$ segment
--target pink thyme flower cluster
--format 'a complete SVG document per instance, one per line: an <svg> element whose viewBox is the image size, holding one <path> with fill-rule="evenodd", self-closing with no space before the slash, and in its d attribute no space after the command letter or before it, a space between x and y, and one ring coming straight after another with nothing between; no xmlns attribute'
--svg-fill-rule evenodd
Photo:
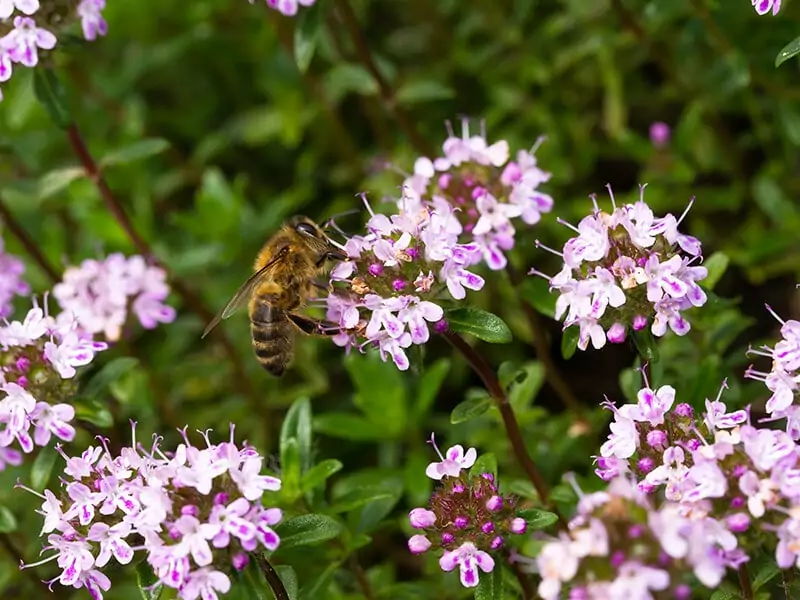
<svg viewBox="0 0 800 600"><path fill-rule="evenodd" d="M14 67L35 67L39 62L39 50L52 50L57 44L56 34L40 24L63 26L63 3L35 0L0 0L0 84L7 82L11 78ZM106 0L70 0L67 4L71 13L80 19L85 39L91 41L107 33L107 25L102 15ZM0 87L0 102L3 95Z"/></svg>
<svg viewBox="0 0 800 600"><path fill-rule="evenodd" d="M102 260L86 260L78 267L69 267L64 271L63 281L54 287L53 294L63 310L73 313L83 330L91 334L102 333L108 341L118 341L130 310L134 313L143 327L151 330L159 323L170 323L176 318L175 309L163 303L169 292L163 269L147 264L142 256L136 255L128 257L116 252Z"/></svg>
<svg viewBox="0 0 800 600"><path fill-rule="evenodd" d="M112 558L119 564L129 564L137 551L142 552L162 585L175 589L182 600L214 600L231 588L230 572L244 568L248 562L247 553L263 548L273 552L281 541L271 527L282 519L281 509L263 507L263 492L281 489L280 479L262 474L263 458L251 446L236 447L232 426L230 441L213 445L204 432L205 447L194 447L183 429L184 442L172 453L165 453L160 446L161 439L156 436L152 448L146 450L133 439L133 444L114 457L103 442L102 447L90 447L79 456L67 457L61 496L47 489L43 495L26 488L44 500L39 513L45 517L41 535L48 534L44 552L52 552L49 556L24 568L55 561L62 573L49 582L77 588L85 587L99 600L112 583L104 572Z"/></svg>
<svg viewBox="0 0 800 600"><path fill-rule="evenodd" d="M443 155L433 160L424 157L416 160L413 175L405 180L406 196L398 203L401 209L417 212L426 207L438 212L452 212L454 218L449 224L449 231L458 237L459 241L475 245L480 250L472 257L473 265L483 261L491 270L502 270L507 264L505 253L514 247L515 229L511 219L519 218L527 225L538 224L542 214L550 212L553 206L553 199L538 189L541 184L549 180L551 175L538 167L534 149L530 151L519 151L515 160L510 160L509 142L502 140L490 145L485 134L470 136L468 120L462 122L462 137L455 136L448 124L449 134L443 145Z"/></svg>
<svg viewBox="0 0 800 600"><path fill-rule="evenodd" d="M668 325L677 335L686 335L691 326L681 313L687 308L703 306L707 296L697 282L707 277L707 268L695 264L702 261L701 244L697 239L680 233L678 227L691 205L678 220L671 213L657 219L643 198L644 185L638 202L617 207L609 185L613 211L610 215L598 209L594 195L595 210L575 227L559 220L576 232L577 236L568 240L560 252L538 245L562 257L565 264L560 273L551 278L534 270L529 273L545 277L550 283L551 289L559 292L556 308L556 319L564 318L564 327L577 326L580 330L578 348L585 351L590 341L596 350L602 348L606 342L622 343L630 330L639 331L650 325L651 334L659 337L665 335Z"/></svg>
<svg viewBox="0 0 800 600"><path fill-rule="evenodd" d="M8 464L19 465L22 457L11 445L16 443L25 453L30 453L35 445L46 446L53 436L65 441L72 441L75 431L70 423L75 415L74 408L67 402L74 397L76 390L74 379L76 368L89 364L97 352L107 349L107 343L92 340L92 336L82 331L71 314L64 312L53 318L35 304L22 321L13 320L0 328L0 471Z"/></svg>
<svg viewBox="0 0 800 600"><path fill-rule="evenodd" d="M478 290L484 286L484 279L467 269L479 251L475 244L460 244L449 226L454 220L450 209L439 212L424 207L415 212L402 210L391 216L374 213L367 203L371 216L367 224L368 234L349 238L343 247L351 259L338 265L331 271L330 277L336 288L327 298L327 319L341 331L333 338L337 345L347 347L377 346L384 361L390 356L400 370L409 369L409 361L405 350L413 344L425 344L430 338L429 322L438 328L444 327L444 310L439 303L441 299L463 300L467 289Z"/></svg>
<svg viewBox="0 0 800 600"><path fill-rule="evenodd" d="M576 600L628 598L649 599L658 597L685 600L691 597L691 573L706 586L714 588L721 582L726 566L735 566L742 555L735 550L736 539L723 524L709 517L694 519L680 512L677 506L670 503L659 509L654 508L648 498L627 478L619 477L613 480L605 491L585 495L578 490L580 499L577 514L569 524L568 532L544 545L535 561L518 555L514 559L529 570L537 570L542 578L538 591L543 600L554 600L561 597L562 586L569 587L569 598Z"/></svg>
<svg viewBox="0 0 800 600"><path fill-rule="evenodd" d="M30 293L30 288L26 281L22 277L25 271L25 265L19 258L5 252L3 239L0 236L0 318L4 318L9 316L13 310L11 303L15 296L24 296Z"/></svg>
<svg viewBox="0 0 800 600"><path fill-rule="evenodd" d="M474 465L477 457L475 449L471 448L465 452L461 445L452 446L443 457L434 443L433 435L430 440L441 460L430 464L425 472L429 477L442 483L432 495L428 508L414 508L408 516L412 527L423 532L411 537L408 542L409 551L417 555L435 547L444 551L439 560L440 567L447 572L459 567L461 584L468 588L478 586L479 570L488 573L494 569L495 561L489 553L497 550L503 546L505 536L524 534L527 527L525 520L516 516L516 498L501 496L492 473L484 473L470 477L461 473L462 469L468 469Z"/></svg>
<svg viewBox="0 0 800 600"><path fill-rule="evenodd" d="M300 5L308 7L315 4L316 0L266 0L266 4L271 8L280 12L286 16L296 16ZM251 5L256 0L250 0Z"/></svg>
<svg viewBox="0 0 800 600"><path fill-rule="evenodd" d="M752 365L744 372L747 378L763 381L772 394L765 407L770 416L770 420L786 419L786 430L794 440L800 440L800 406L794 403L800 392L800 322L793 320L783 320L767 305L767 309L781 324L781 340L775 344L774 348L763 346L757 350L749 349L748 354L766 356L772 360L771 370L767 372L756 370Z"/></svg>
<svg viewBox="0 0 800 600"><path fill-rule="evenodd" d="M777 15L781 7L782 0L750 0L758 15L763 15L767 14L771 11L773 15Z"/></svg>
<svg viewBox="0 0 800 600"><path fill-rule="evenodd" d="M607 480L627 472L637 479L639 491L665 500L664 508L696 524L711 520L705 535L714 535L720 544L720 551L714 553L713 564L705 564L703 573L694 572L705 586L712 587L718 583L726 567L736 568L749 559L748 550L766 546L773 548L778 567L785 568L795 563L800 564L800 448L786 432L755 427L750 424L748 410L729 411L720 399L725 383L715 401L706 400L704 414L698 419L689 404L674 405L676 391L668 385L655 390L646 387L638 393L638 402L617 408L610 405L615 417L608 440L601 448L598 475ZM693 552L690 545L686 552L702 556L701 552ZM663 527L675 527L666 522Z"/></svg>

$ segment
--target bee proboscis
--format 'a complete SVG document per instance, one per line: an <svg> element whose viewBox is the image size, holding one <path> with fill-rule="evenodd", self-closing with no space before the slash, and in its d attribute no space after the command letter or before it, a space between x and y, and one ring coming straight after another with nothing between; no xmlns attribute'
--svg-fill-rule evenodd
<svg viewBox="0 0 800 600"><path fill-rule="evenodd" d="M248 302L253 348L258 361L272 375L281 376L293 360L294 338L298 329L307 334L327 335L329 331L324 322L299 314L298 310L304 306L315 284L315 278L323 273L327 260L347 260L347 254L330 240L319 225L307 217L299 215L288 220L275 235L266 242L255 261L255 272L238 290L225 306L208 325L203 333L203 338L218 324Z"/></svg>

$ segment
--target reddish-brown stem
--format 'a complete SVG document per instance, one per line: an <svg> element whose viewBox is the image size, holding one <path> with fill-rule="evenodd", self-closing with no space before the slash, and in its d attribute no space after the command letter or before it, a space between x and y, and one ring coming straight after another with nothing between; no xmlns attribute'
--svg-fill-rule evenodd
<svg viewBox="0 0 800 600"><path fill-rule="evenodd" d="M153 261L166 272L174 290L182 299L188 308L205 322L209 322L215 316L202 302L198 296L179 279L173 275L168 267L160 262L145 239L138 233L123 206L108 185L86 144L76 124L72 123L66 131L70 144L88 176L96 186L106 207L123 230L138 252ZM251 388L243 366L234 346L225 334L219 331L218 336L234 370L234 381L243 395L254 403L259 402Z"/></svg>
<svg viewBox="0 0 800 600"><path fill-rule="evenodd" d="M276 600L290 600L290 597L283 583L278 574L266 558L261 552L255 552L251 555L254 557L259 568L262 572L275 597Z"/></svg>
<svg viewBox="0 0 800 600"><path fill-rule="evenodd" d="M748 569L746 564L742 564L739 568L738 572L740 588L742 593L742 597L746 600L753 600L754 594Z"/></svg>
<svg viewBox="0 0 800 600"><path fill-rule="evenodd" d="M510 562L509 566L516 577L522 589L523 595L523 600L531 600L536 597L536 594L533 585L529 576L520 569L519 565L515 562Z"/></svg>
<svg viewBox="0 0 800 600"><path fill-rule="evenodd" d="M61 276L55 268L44 255L34 240L28 234L19 222L17 222L10 210L0 198L0 220L5 223L9 230L20 243L30 256L53 283L57 283L61 280Z"/></svg>
<svg viewBox="0 0 800 600"><path fill-rule="evenodd" d="M494 371L481 355L460 336L456 332L448 331L444 335L448 342L461 354L481 380L494 401L499 411L515 456L533 485L543 503L556 513L559 519L559 526L566 528L566 521L555 506L550 505L548 487L528 452L517 420L507 396Z"/></svg>
<svg viewBox="0 0 800 600"><path fill-rule="evenodd" d="M434 156L434 150L421 135L405 111L398 103L393 89L378 67L363 35L355 13L347 0L336 0L337 11L352 40L358 60L367 70L378 85L380 95L387 111L392 114L398 125L402 129L417 152L424 156Z"/></svg>
<svg viewBox="0 0 800 600"><path fill-rule="evenodd" d="M370 582L365 571L361 565L357 557L356 552L354 552L350 558L351 567L355 574L360 588L364 596L365 600L375 600L376 597L374 593Z"/></svg>

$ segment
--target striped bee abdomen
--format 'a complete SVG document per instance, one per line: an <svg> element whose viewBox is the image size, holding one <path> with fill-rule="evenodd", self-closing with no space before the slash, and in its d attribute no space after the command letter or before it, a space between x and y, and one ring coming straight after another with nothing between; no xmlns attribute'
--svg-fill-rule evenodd
<svg viewBox="0 0 800 600"><path fill-rule="evenodd" d="M293 343L294 325L288 320L285 311L269 303L270 296L256 297L252 300L251 316L251 331L253 348L258 361L264 369L274 376L281 376L291 362L293 355Z"/></svg>

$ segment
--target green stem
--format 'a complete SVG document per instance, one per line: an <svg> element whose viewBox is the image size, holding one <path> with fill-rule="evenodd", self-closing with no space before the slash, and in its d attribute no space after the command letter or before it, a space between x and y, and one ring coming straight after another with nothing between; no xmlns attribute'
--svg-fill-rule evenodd
<svg viewBox="0 0 800 600"><path fill-rule="evenodd" d="M754 592L752 588L751 581L747 564L742 564L738 571L740 588L742 593L742 597L746 600L754 600Z"/></svg>

